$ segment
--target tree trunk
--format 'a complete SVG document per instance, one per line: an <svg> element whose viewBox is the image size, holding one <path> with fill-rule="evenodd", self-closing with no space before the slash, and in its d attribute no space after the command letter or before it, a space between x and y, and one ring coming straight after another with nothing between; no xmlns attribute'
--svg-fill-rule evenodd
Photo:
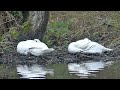
<svg viewBox="0 0 120 90"><path fill-rule="evenodd" d="M24 33L22 33L19 38L20 42L21 40L32 39L36 39L36 38L41 40L42 41L44 34L45 33L48 22L49 16L49 11L29 11L29 18L28 19L32 25L30 31L26 33L22 34Z"/></svg>
<svg viewBox="0 0 120 90"><path fill-rule="evenodd" d="M46 30L46 28L48 23L49 13L48 11L32 11L32 12L30 12L30 14L31 16L30 17L32 17L31 23L32 23L32 27L31 28L33 32L32 34L33 34L33 37L32 37L34 39L34 38L37 38L41 40L43 39L44 34ZM34 34L33 34L34 33Z"/></svg>
<svg viewBox="0 0 120 90"><path fill-rule="evenodd" d="M22 11L22 14L23 18L22 22L23 24L26 20L27 22L27 20L29 16L29 11Z"/></svg>

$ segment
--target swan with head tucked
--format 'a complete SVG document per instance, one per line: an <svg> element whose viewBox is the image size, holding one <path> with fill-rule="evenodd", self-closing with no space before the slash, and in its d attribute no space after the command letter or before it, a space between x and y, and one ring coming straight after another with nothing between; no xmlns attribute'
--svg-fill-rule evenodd
<svg viewBox="0 0 120 90"><path fill-rule="evenodd" d="M85 53L89 53L93 54L97 53L102 54L104 52L109 51L113 51L113 49L110 49L105 47L100 44L99 44L96 42L93 42L89 43L88 47L86 48L87 49L82 52Z"/></svg>
<svg viewBox="0 0 120 90"><path fill-rule="evenodd" d="M34 45L37 41L35 40L25 40L27 41L22 41L18 43L17 48L17 52L21 54L26 55L29 53L29 48L33 47Z"/></svg>
<svg viewBox="0 0 120 90"><path fill-rule="evenodd" d="M38 56L42 55L46 53L49 53L55 50L52 48L48 48L46 44L42 42L38 39L33 39L35 40L31 40L21 41L22 42L18 43L17 48L17 52L21 53L19 54L27 55L29 53L33 55Z"/></svg>
<svg viewBox="0 0 120 90"><path fill-rule="evenodd" d="M92 41L87 38L81 40L80 40L79 40L75 42L70 43L68 47L68 50L70 53L83 52L85 48L86 49L88 47L88 43L90 43Z"/></svg>
<svg viewBox="0 0 120 90"><path fill-rule="evenodd" d="M114 49L110 49L105 47L101 45L96 42L94 42L88 39L88 38L84 38L86 39L79 40L75 42L70 43L68 47L69 54L70 53L74 53L78 52L85 53L89 53L93 54L97 53L101 54L106 51L111 51Z"/></svg>
<svg viewBox="0 0 120 90"><path fill-rule="evenodd" d="M52 48L48 48L48 47L45 43L41 42L38 42L36 45L30 48L29 49L30 53L35 56L39 56L44 54L49 53L55 50Z"/></svg>

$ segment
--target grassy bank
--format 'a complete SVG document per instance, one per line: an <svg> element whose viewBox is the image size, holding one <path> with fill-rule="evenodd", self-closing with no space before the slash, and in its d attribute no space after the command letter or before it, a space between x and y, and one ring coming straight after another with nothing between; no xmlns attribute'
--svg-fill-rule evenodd
<svg viewBox="0 0 120 90"><path fill-rule="evenodd" d="M75 41L79 39L88 38L94 41L96 41L108 47L112 48L116 47L120 45L120 35L119 37L120 31L120 12L118 11L51 11L50 13L50 17L47 29L47 31L43 40L44 42L50 46L56 45L57 46L61 46L68 45L70 42Z"/></svg>

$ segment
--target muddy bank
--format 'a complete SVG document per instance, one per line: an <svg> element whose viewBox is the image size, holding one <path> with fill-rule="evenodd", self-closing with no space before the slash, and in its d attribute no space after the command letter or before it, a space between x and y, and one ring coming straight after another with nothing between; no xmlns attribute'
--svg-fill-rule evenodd
<svg viewBox="0 0 120 90"><path fill-rule="evenodd" d="M30 55L27 56L21 55L20 54L16 52L16 48L9 51L7 51L3 53L0 54L0 63L5 64L14 64L12 65L21 64L34 64L32 63L37 64L35 63L40 64L47 64L60 63L64 63L77 62L77 63L82 61L89 60L105 60L103 61L110 60L120 60L120 49L118 49L118 48L111 52L107 52L102 54L103 55L94 54L96 55L84 54L79 53L75 54L71 54L67 52L67 47L56 47L54 52L41 56L38 57Z"/></svg>

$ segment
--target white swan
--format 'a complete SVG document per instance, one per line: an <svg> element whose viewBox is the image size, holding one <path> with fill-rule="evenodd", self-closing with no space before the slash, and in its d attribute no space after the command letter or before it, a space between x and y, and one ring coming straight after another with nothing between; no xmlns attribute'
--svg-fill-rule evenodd
<svg viewBox="0 0 120 90"><path fill-rule="evenodd" d="M68 50L70 53L83 52L85 48L86 49L88 47L88 43L90 43L92 41L87 38L81 40L80 40L79 40L75 42L70 43L68 47Z"/></svg>
<svg viewBox="0 0 120 90"><path fill-rule="evenodd" d="M50 48L42 46L40 47L35 47L29 48L30 53L35 56L39 56L44 54L49 53L55 50L52 48Z"/></svg>
<svg viewBox="0 0 120 90"><path fill-rule="evenodd" d="M45 54L45 53L49 53L55 50L52 48L48 48L46 44L42 42L38 39L33 39L35 40L31 40L21 41L17 46L17 52L21 53L19 54L27 55L29 53L35 56L39 56Z"/></svg>
<svg viewBox="0 0 120 90"><path fill-rule="evenodd" d="M97 53L101 54L106 51L112 51L114 49L110 49L105 47L101 45L96 42L93 42L89 43L88 47L86 48L87 49L82 52L85 53L89 53L93 54Z"/></svg>
<svg viewBox="0 0 120 90"><path fill-rule="evenodd" d="M34 40L28 40L19 42L17 46L17 52L21 54L26 55L29 53L29 48L33 47L36 42L37 42L36 39Z"/></svg>
<svg viewBox="0 0 120 90"><path fill-rule="evenodd" d="M114 49L110 49L105 47L101 45L96 42L94 42L88 39L88 38L84 38L86 39L79 40L75 42L70 43L68 47L69 54L70 53L74 53L78 52L85 53L90 53L94 54L97 53L101 54L106 51L111 51Z"/></svg>

